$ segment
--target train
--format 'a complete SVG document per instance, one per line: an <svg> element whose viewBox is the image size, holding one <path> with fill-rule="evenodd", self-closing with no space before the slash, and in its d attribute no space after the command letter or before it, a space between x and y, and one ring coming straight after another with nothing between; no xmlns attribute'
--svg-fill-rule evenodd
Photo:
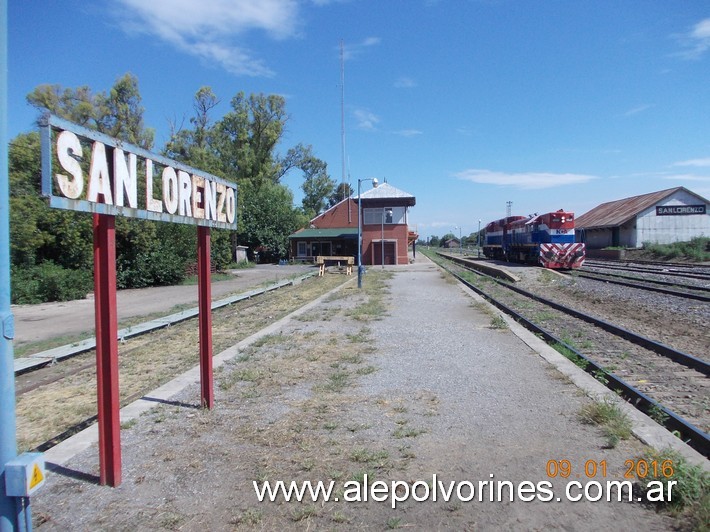
<svg viewBox="0 0 710 532"><path fill-rule="evenodd" d="M483 253L488 258L514 262L537 264L549 269L576 269L581 267L585 258L585 243L575 243L575 234L574 213L561 209L557 211L539 215L525 216L511 216L491 222L485 228Z"/></svg>

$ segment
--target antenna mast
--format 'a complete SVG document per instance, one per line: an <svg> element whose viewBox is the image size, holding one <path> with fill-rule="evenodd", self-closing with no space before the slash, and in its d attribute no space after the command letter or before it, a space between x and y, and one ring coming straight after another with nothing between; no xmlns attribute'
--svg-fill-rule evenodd
<svg viewBox="0 0 710 532"><path fill-rule="evenodd" d="M512 212L512 206L513 202L511 201L507 201L506 204L506 216L509 217L511 216Z"/></svg>
<svg viewBox="0 0 710 532"><path fill-rule="evenodd" d="M344 98L344 44L342 38L340 42L341 90L341 160L342 158L341 167L341 201L345 199L345 195L346 189L345 185L346 181L346 172L345 127ZM351 223L350 201L348 203L348 223Z"/></svg>

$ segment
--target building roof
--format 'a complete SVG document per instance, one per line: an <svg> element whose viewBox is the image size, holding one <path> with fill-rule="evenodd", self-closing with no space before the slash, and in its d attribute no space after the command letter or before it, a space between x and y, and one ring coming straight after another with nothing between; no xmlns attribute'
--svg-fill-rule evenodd
<svg viewBox="0 0 710 532"><path fill-rule="evenodd" d="M310 239L323 238L345 238L343 239L352 238L357 239L358 228L310 228L308 229L304 229L295 233L290 235L289 238L306 238Z"/></svg>
<svg viewBox="0 0 710 532"><path fill-rule="evenodd" d="M395 187L386 182L384 182L375 187L371 188L371 189L361 193L361 198L364 200L388 200L393 199L402 200L406 200L407 205L414 206L417 199L414 196Z"/></svg>
<svg viewBox="0 0 710 532"><path fill-rule="evenodd" d="M576 218L575 226L579 229L604 228L616 227L622 225L630 220L643 211L653 206L667 197L672 195L681 190L693 195L706 202L708 201L682 186L673 188L605 203L598 206L584 214Z"/></svg>

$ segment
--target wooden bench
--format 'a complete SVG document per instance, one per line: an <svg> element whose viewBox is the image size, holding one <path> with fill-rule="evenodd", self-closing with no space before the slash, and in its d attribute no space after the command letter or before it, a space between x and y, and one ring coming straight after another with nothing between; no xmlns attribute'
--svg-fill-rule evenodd
<svg viewBox="0 0 710 532"><path fill-rule="evenodd" d="M337 263L337 267L341 267L341 263L345 263L346 269L346 275L352 275L352 270L354 263L354 257L350 256L316 256L316 262L319 266L319 276L323 276L325 272L326 267L328 263Z"/></svg>

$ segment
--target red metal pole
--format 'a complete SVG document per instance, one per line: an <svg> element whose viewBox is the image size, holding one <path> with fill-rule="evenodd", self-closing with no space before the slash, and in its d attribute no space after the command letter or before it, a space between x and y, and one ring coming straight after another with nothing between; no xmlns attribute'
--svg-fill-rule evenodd
<svg viewBox="0 0 710 532"><path fill-rule="evenodd" d="M211 268L210 245L210 227L198 226L198 292L200 359L201 393L201 405L211 410L214 405L213 372L212 365L212 328L211 305Z"/></svg>
<svg viewBox="0 0 710 532"><path fill-rule="evenodd" d="M94 236L94 269L96 343L99 444L100 484L115 487L121 484L120 409L118 369L116 283L115 216L94 214L93 222Z"/></svg>

